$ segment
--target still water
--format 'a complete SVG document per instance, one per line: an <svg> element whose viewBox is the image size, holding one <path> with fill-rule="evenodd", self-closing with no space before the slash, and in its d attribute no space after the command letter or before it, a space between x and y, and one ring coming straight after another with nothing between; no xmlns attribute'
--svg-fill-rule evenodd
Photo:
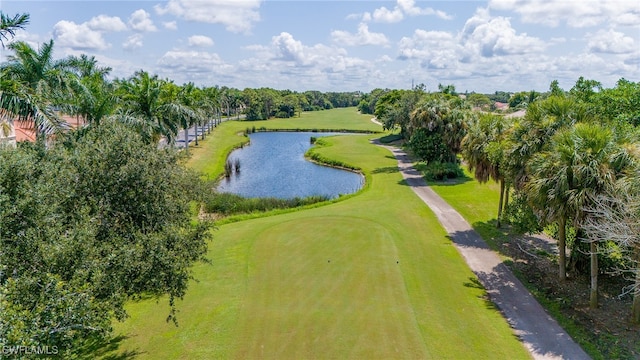
<svg viewBox="0 0 640 360"><path fill-rule="evenodd" d="M358 191L363 186L363 179L362 175L347 171L318 165L305 159L304 154L311 147L310 136L321 137L335 134L325 133L299 132L259 132L250 135L250 145L232 152L229 158L233 164L237 158L240 162L240 173L234 172L231 177L221 180L217 190L221 192L228 192L248 197L271 197L284 198L305 197L315 195L323 195L333 198Z"/></svg>

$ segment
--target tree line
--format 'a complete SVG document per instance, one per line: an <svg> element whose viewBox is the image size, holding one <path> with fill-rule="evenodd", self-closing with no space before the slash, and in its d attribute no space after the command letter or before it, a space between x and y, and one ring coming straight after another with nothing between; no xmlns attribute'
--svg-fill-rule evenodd
<svg viewBox="0 0 640 360"><path fill-rule="evenodd" d="M613 88L605 88L597 81L580 77L569 91L564 91L554 80L547 92L524 91L511 94L508 101L517 109L527 109L524 117L513 117L478 107L478 97L453 95L450 87L440 87L440 92L428 93L422 85L410 90L377 89L363 96L361 111L373 113L386 129L397 129L406 146L418 159L427 162L427 172L430 168L450 172L444 176L460 174L454 170L460 161L464 162L480 182L495 180L501 185L497 217L497 227L505 220L521 231L540 232L544 227L552 228L559 246L558 275L565 281L568 272L591 276L590 304L593 309L598 305L598 274L604 271L631 275L631 282L625 291L634 294L632 317L635 322L640 322L640 234L639 230L640 178L640 84L621 78Z"/></svg>

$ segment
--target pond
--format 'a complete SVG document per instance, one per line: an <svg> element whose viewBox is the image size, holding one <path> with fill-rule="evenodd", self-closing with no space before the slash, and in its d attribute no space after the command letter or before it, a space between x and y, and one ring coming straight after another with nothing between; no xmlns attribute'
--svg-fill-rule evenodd
<svg viewBox="0 0 640 360"><path fill-rule="evenodd" d="M356 193L363 185L364 179L362 175L353 172L315 164L305 159L304 154L312 145L309 138L336 135L332 133L295 132L258 132L250 135L251 144L235 151L230 154L229 159L232 164L239 160L241 171L232 173L231 177L222 179L217 189L220 192L230 192L246 197L274 197L283 199L319 195L335 198L342 194Z"/></svg>

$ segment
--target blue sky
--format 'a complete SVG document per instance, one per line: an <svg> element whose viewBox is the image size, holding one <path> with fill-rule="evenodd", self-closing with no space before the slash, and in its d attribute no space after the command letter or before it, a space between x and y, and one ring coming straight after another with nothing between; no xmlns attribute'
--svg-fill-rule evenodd
<svg viewBox="0 0 640 360"><path fill-rule="evenodd" d="M37 45L54 38L56 57L85 53L96 57L102 65L112 67L112 77L128 77L140 68L180 84L191 81L199 85L244 88L272 87L278 89L334 91L370 91L375 88L410 88L412 82L426 84L428 89L435 90L439 83L455 85L458 91L492 93L496 91L547 90L551 81L557 78L562 88L569 89L580 76L600 81L609 88L621 77L640 82L640 0L595 0L373 1L358 0L346 1L177 0L159 1L49 1L1 0L0 11L9 15L26 12L31 15L31 24L15 38ZM11 51L3 48L0 60L4 62Z"/></svg>

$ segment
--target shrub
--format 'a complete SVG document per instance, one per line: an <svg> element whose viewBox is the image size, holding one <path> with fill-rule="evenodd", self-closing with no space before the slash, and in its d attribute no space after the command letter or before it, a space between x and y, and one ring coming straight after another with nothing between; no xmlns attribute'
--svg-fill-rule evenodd
<svg viewBox="0 0 640 360"><path fill-rule="evenodd" d="M503 219L510 224L511 224L514 230L519 233L540 233L543 229L531 207L527 204L526 194L516 191L511 201L507 204L503 215Z"/></svg>
<svg viewBox="0 0 640 360"><path fill-rule="evenodd" d="M424 177L428 180L440 180L451 179L465 176L463 171L457 163L445 163L434 161L428 163L423 170Z"/></svg>
<svg viewBox="0 0 640 360"><path fill-rule="evenodd" d="M440 133L433 132L420 128L411 137L407 144L408 147L419 160L429 162L442 162L453 157L448 149Z"/></svg>

